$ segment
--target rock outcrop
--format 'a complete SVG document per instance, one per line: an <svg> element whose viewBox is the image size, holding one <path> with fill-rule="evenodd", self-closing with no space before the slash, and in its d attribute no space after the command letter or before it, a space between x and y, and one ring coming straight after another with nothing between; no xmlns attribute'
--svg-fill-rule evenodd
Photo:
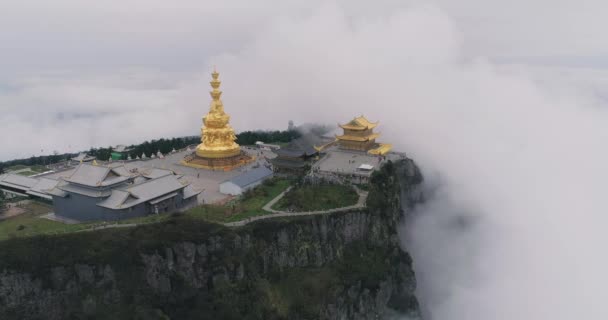
<svg viewBox="0 0 608 320"><path fill-rule="evenodd" d="M389 310L396 310L413 318L419 317L418 303L414 295L416 283L409 255L399 248L396 226L398 222L411 203L400 204L401 196L409 202L417 201L414 185L420 181L419 173L413 162L407 160L386 170L370 191L371 200L382 204L351 212L256 222L244 227L231 229L181 217L164 224L142 226L131 230L110 230L29 240L12 240L0 244L0 250L6 247L5 261L0 262L0 319L361 319L382 319ZM23 255L41 254L40 258L17 258L13 256L19 249Z"/></svg>

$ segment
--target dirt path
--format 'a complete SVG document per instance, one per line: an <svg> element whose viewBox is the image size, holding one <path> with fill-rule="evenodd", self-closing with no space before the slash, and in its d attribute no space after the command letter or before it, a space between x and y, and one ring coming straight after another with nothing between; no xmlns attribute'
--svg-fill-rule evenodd
<svg viewBox="0 0 608 320"><path fill-rule="evenodd" d="M30 201L28 200L23 200L21 201L12 203L8 203L6 204L6 208L4 210L0 211L0 221L3 220L11 218L22 214L26 212L26 210L22 207L30 203Z"/></svg>

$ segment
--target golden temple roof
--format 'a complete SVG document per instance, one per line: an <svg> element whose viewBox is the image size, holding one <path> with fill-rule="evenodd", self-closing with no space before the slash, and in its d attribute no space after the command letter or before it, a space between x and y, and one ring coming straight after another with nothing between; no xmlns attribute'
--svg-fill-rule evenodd
<svg viewBox="0 0 608 320"><path fill-rule="evenodd" d="M368 152L369 154L378 155L384 155L388 153L392 148L392 146L393 145L389 144L380 143L378 147L374 149L369 150Z"/></svg>
<svg viewBox="0 0 608 320"><path fill-rule="evenodd" d="M359 141L362 142L367 141L378 138L381 135L378 133L372 133L372 134L365 136L342 135L340 135L335 137L339 140Z"/></svg>
<svg viewBox="0 0 608 320"><path fill-rule="evenodd" d="M375 128L378 124L378 122L373 123L368 120L362 115L360 116L355 118L346 124L343 125L339 124L340 127L344 129L355 130L362 130L371 129Z"/></svg>

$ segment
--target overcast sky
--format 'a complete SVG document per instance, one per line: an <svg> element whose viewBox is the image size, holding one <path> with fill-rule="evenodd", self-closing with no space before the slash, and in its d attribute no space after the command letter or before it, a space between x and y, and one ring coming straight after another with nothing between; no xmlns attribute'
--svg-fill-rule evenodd
<svg viewBox="0 0 608 320"><path fill-rule="evenodd" d="M602 1L484 1L480 0L450 1L382 1L371 3L360 1L212 1L184 0L176 3L153 0L106 1L94 4L75 0L39 1L25 0L0 2L0 107L3 113L0 123L3 136L17 136L23 139L4 139L0 155L3 160L43 153L71 151L165 137L196 134L208 102L206 82L211 65L217 65L220 73L234 66L217 63L231 56L242 56L254 49L267 56L280 55L281 64L250 66L242 67L261 69L257 74L246 73L247 69L233 70L223 76L226 102L237 130L260 128L284 128L293 108L309 107L317 102L312 91L308 100L276 110L272 116L255 112L265 100L281 99L287 92L247 92L237 91L241 85L252 91L251 83L268 82L268 88L296 77L322 77L326 71L313 68L299 71L307 74L281 74L280 78L268 79L261 68L284 68L286 64L304 63L314 66L316 61L298 61L279 52L263 52L266 48L255 48L272 34L277 38L272 40L286 46L310 36L312 47L319 33L334 32L335 25L310 25L298 35L278 34L285 24L304 25L324 8L334 5L344 19L349 32L356 32L360 25L376 25L412 8L433 8L445 15L454 35L446 42L426 36L427 30L405 30L421 36L417 40L447 46L453 44L458 52L443 52L440 46L429 55L451 55L460 62L480 58L502 63L519 63L595 69L600 73L583 75L584 82L604 78L603 68L608 66L604 53L608 47L608 38L600 36L605 24ZM357 46L367 49L387 41L386 33L404 32L391 25L387 30L379 30ZM348 115L319 115L294 121L316 120L334 123ZM327 43L316 50L341 50ZM325 57L319 57L318 65L322 65ZM389 65L391 56L383 60Z"/></svg>
<svg viewBox="0 0 608 320"><path fill-rule="evenodd" d="M430 199L404 234L404 243L413 253L422 303L430 320L541 319L608 319L604 305L608 265L605 248L608 205L605 200L608 127L606 98L608 38L602 35L608 24L605 14L608 4L598 1L491 1L487 0L387 1L182 1L178 2L131 0L85 3L81 1L56 0L43 2L23 1L0 4L0 137L0 160L56 151L64 152L165 137L197 134L209 104L209 74L214 64L220 70L225 107L237 131L261 128L286 129L287 121L337 123L361 114L381 123L382 139L414 158L424 170Z"/></svg>

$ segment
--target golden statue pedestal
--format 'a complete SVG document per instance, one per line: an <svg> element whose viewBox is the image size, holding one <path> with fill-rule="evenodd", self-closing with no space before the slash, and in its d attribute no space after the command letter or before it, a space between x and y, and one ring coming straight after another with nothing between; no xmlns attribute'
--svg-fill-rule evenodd
<svg viewBox="0 0 608 320"><path fill-rule="evenodd" d="M247 164L252 162L256 159L239 150L239 154L230 157L214 158L201 157L194 153L186 157L181 163L186 166L201 169L216 170L229 171Z"/></svg>
<svg viewBox="0 0 608 320"><path fill-rule="evenodd" d="M210 83L213 89L210 93L212 98L209 112L203 119L203 125L201 129L201 144L198 145L195 153L187 156L181 163L187 166L198 168L218 170L231 170L235 168L246 164L252 162L255 158L241 151L240 146L235 142L236 136L233 129L229 124L230 116L225 113L221 96L222 92L219 89L221 83L218 79L219 75L215 70L212 74L212 80Z"/></svg>

